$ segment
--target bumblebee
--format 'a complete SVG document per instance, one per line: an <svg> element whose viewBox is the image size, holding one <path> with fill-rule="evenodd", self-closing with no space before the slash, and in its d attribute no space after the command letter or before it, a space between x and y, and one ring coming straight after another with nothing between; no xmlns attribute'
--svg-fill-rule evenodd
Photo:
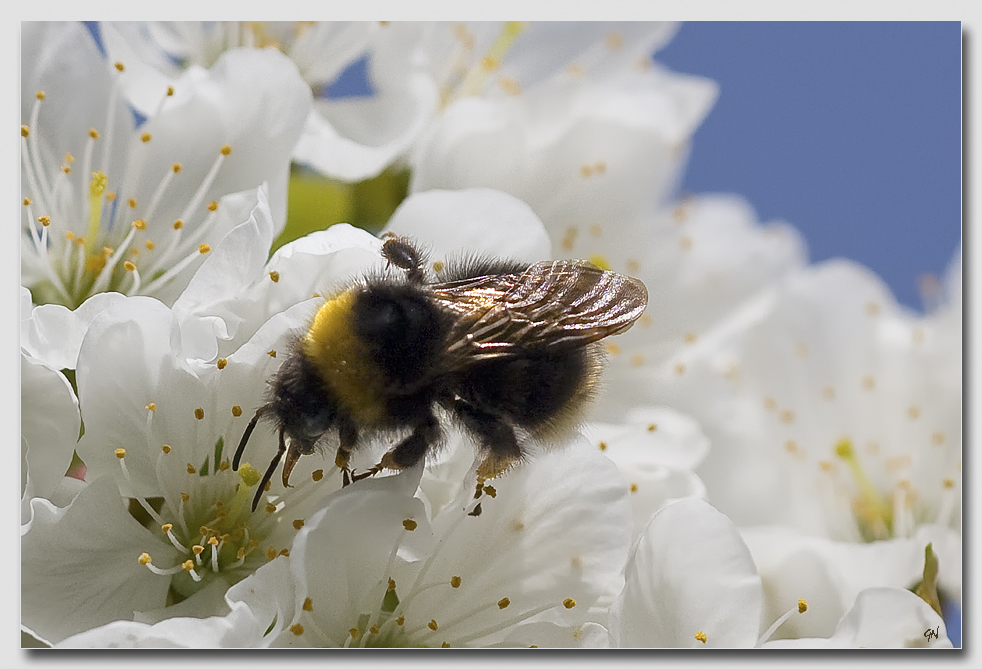
<svg viewBox="0 0 982 669"><path fill-rule="evenodd" d="M269 420L278 430L278 448L257 490L253 511L284 454L282 480L285 487L299 457L312 453L323 437L335 429L339 442L334 463L341 469L344 484L386 469L399 470L416 465L441 439L441 426L435 410L439 406L474 436L484 457L477 472L479 482L499 475L524 458L523 439L554 439L575 427L597 387L604 354L598 340L629 329L647 306L647 291L642 281L601 269L589 261L563 260L528 263L477 257L450 263L431 281L422 250L407 239L387 235L381 249L382 257L402 272L397 278L369 275L322 304L306 332L299 333L287 358L269 382L265 398L244 432L232 462L235 469L259 420ZM358 475L348 469L350 454L367 439L398 431L409 432L375 466Z"/></svg>

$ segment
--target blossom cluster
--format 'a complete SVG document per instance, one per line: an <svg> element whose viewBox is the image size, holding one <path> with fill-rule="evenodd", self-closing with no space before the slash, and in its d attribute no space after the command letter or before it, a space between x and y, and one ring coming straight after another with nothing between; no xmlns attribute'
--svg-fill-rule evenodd
<svg viewBox="0 0 982 669"><path fill-rule="evenodd" d="M951 647L941 606L961 606L961 268L953 263L942 300L924 315L903 308L871 271L844 259L810 265L801 236L788 223L760 223L748 203L733 195L678 195L688 142L718 95L713 81L669 71L652 58L677 27L658 23L25 23L22 28L21 151L21 622L25 643L61 647L417 647L788 648ZM286 488L275 475L253 511L256 487L279 442L260 422L240 463L231 460L273 376L325 298L361 277L401 274L380 252L386 232L417 239L435 267L468 253L530 262L577 257L646 283L648 308L631 330L606 340L602 391L577 431L559 444L528 443L526 460L496 479L479 480L480 455L470 434L451 423L423 464L344 485L330 443L298 461ZM378 234L343 222L272 247L294 209L289 179L300 170L346 184L394 170L409 172L407 193ZM365 66L370 94L337 98L328 88L343 73ZM353 454L354 470L370 468L383 450L367 446Z"/></svg>

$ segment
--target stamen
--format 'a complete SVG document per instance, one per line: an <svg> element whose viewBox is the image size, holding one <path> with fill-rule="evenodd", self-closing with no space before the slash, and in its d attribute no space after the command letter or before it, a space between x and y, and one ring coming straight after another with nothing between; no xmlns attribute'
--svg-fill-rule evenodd
<svg viewBox="0 0 982 669"><path fill-rule="evenodd" d="M173 524L167 523L162 525L162 529L168 538L175 547L176 548L183 553L186 553L188 550L177 538L172 531Z"/></svg>
<svg viewBox="0 0 982 669"><path fill-rule="evenodd" d="M887 505L872 482L866 475L859 462L851 442L850 438L843 438L835 445L835 454L847 464L860 492L853 502L857 520L861 521L877 538L887 538L891 535L893 519L893 512Z"/></svg>
<svg viewBox="0 0 982 669"><path fill-rule="evenodd" d="M511 21L506 23L501 33L482 58L467 73L454 95L450 96L447 103L461 97L475 95L479 93L484 83L491 74L499 68L503 58L518 36L524 31L526 26L524 22Z"/></svg>
<svg viewBox="0 0 982 669"><path fill-rule="evenodd" d="M167 171L151 197L150 203L143 214L144 219L152 219L156 209L162 199L164 193L167 189L175 176L181 169L181 165L175 162Z"/></svg>
<svg viewBox="0 0 982 669"><path fill-rule="evenodd" d="M770 626L766 632L759 638L755 646L757 648L761 647L763 643L769 640L770 638L784 622L796 613L801 614L808 610L807 602L803 599L799 599L797 605L784 614Z"/></svg>
<svg viewBox="0 0 982 669"><path fill-rule="evenodd" d="M194 212L198 210L207 192L213 183L222 164L226 158L231 152L231 146L225 144L221 149L218 156L214 162L180 217L181 220L186 220L190 218Z"/></svg>

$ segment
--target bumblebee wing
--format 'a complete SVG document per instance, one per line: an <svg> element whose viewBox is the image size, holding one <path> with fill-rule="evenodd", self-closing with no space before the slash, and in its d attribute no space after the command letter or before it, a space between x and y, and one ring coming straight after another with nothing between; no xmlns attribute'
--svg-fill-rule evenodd
<svg viewBox="0 0 982 669"><path fill-rule="evenodd" d="M570 348L581 347L627 329L639 318L647 303L647 292L643 283L635 279L601 269L588 261L560 260L536 263L519 273L490 275L431 285L434 297L457 316L448 341L447 352L453 366L465 365L469 361L509 356L531 346Z"/></svg>

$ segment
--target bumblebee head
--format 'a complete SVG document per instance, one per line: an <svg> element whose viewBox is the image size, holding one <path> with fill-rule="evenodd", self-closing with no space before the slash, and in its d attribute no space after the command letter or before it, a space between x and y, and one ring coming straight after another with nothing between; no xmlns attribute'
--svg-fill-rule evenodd
<svg viewBox="0 0 982 669"><path fill-rule="evenodd" d="M278 429L279 447L269 466L257 492L257 501L285 451L287 455L284 463L283 478L284 485L288 485L289 474L300 456L312 453L321 437L336 425L338 414L337 405L331 398L321 380L298 344L291 355L285 360L269 384L266 396L266 403L259 407L243 434L232 462L233 469L237 469L242 455L254 429L260 420L267 420Z"/></svg>

